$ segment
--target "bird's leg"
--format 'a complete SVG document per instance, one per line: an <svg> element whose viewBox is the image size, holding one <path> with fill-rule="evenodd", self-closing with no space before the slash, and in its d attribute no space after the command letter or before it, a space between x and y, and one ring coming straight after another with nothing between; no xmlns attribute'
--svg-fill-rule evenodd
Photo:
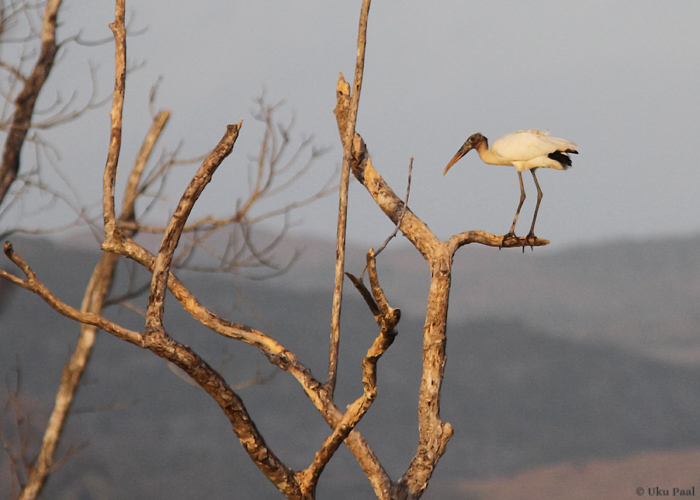
<svg viewBox="0 0 700 500"><path fill-rule="evenodd" d="M503 245L507 239L511 237L515 237L514 231L519 215L522 206L526 198L522 177L521 173L522 172L518 171L519 181L520 185L521 195L518 207L516 211L514 219L510 230L507 234L503 236L503 239L501 245Z"/></svg>
<svg viewBox="0 0 700 500"><path fill-rule="evenodd" d="M534 233L534 229L537 216L541 200L543 195L536 177L535 173L535 169L530 170L534 180L537 190L538 194L536 206L531 227L529 232L526 238L526 242L529 242L531 239L536 241L537 239ZM533 248L530 242L531 249ZM524 252L524 245L523 250Z"/></svg>

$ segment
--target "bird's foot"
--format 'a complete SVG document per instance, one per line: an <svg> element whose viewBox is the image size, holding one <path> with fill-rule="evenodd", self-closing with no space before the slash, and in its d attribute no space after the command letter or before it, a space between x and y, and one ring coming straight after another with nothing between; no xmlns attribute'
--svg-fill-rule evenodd
<svg viewBox="0 0 700 500"><path fill-rule="evenodd" d="M534 250L533 243L537 243L537 238L532 231L525 237L525 244L529 244L531 250ZM523 254L525 250L525 245L523 245Z"/></svg>
<svg viewBox="0 0 700 500"><path fill-rule="evenodd" d="M513 231L511 231L509 232L503 236L499 249L501 249L504 245L506 241L510 238L517 238Z"/></svg>

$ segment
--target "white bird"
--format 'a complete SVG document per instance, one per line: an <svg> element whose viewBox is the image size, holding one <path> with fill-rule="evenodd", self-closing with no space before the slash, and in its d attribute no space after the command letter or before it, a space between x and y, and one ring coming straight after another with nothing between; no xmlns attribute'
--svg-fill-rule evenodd
<svg viewBox="0 0 700 500"><path fill-rule="evenodd" d="M542 193L535 174L537 168L544 167L565 170L571 167L570 153L577 154L579 150L575 144L565 139L550 137L548 133L533 129L505 135L494 142L491 148L488 147L488 140L480 132L470 136L446 167L443 176L461 158L473 149L476 149L481 159L488 164L514 166L518 172L521 194L520 201L510 230L503 238L504 243L509 237L515 237L514 231L520 210L526 197L521 173L526 170L530 170L537 188L538 194L537 202L530 231L526 237L526 241L535 240L534 229L536 219L542 197Z"/></svg>

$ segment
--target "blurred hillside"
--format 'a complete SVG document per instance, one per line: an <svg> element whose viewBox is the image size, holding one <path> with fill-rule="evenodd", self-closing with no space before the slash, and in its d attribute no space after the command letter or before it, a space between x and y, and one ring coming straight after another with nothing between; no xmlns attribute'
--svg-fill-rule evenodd
<svg viewBox="0 0 700 500"><path fill-rule="evenodd" d="M442 415L456 430L424 499L466 498L465 481L488 480L568 463L633 459L639 454L700 447L699 331L700 237L642 243L632 241L560 250L510 251L478 247L461 249L456 259L450 310L448 355ZM44 498L280 498L250 462L215 404L152 355L103 334L100 338L62 448L80 448L50 480ZM288 274L265 282L220 275L181 274L184 282L215 312L266 331L299 356L320 379L326 370L334 251L333 243L293 239L282 252L304 247L302 258ZM398 338L379 364L379 397L359 427L393 478L405 471L417 443L415 402L420 371L422 315L427 294L427 272L417 252L396 240L379 257L379 274L392 305L403 309ZM0 283L0 365L5 382L0 390L3 433L14 440L14 417L6 393L21 373L21 395L36 427L42 426L53 399L60 372L77 337L77 328L28 292ZM269 444L291 467L304 468L329 431L292 377L280 372L268 384L245 388L239 392ZM71 245L15 238L14 246L58 297L76 306L99 255L75 239ZM234 384L274 371L257 350L214 336L170 301L165 326L175 338L193 346ZM376 333L376 324L354 289L348 285L344 302L338 402L341 407L360 395L360 362ZM329 465L319 486L318 498L372 498L371 490L351 455L344 449ZM128 327L141 329L143 320L131 310L112 308L106 314ZM349 272L360 273L365 249L349 248ZM0 491L9 490L7 455L0 457ZM119 288L134 277L122 267Z"/></svg>

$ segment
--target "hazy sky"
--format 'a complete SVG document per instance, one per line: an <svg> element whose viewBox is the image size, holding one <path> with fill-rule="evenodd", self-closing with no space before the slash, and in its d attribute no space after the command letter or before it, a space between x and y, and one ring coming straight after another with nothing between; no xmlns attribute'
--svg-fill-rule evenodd
<svg viewBox="0 0 700 500"><path fill-rule="evenodd" d="M700 176L694 151L700 141L700 3L695 0L651 1L523 1L517 0L428 2L411 0L371 4L365 74L357 129L367 143L376 168L402 197L410 158L415 157L410 206L442 239L465 230L481 229L501 235L508 230L519 198L518 179L514 168L484 165L473 152L442 177L444 166L470 134L480 131L491 140L518 129L540 128L579 144L580 152L567 172L540 169L538 177L544 193L536 234L553 241L552 249L581 242L698 232ZM287 105L281 119L295 115L297 136L314 134L317 144L331 148L306 183L309 190L322 184L328 173L340 165L342 154L333 111L338 72L352 81L360 2L173 1L126 2L132 29L145 31L129 39L128 53L131 63L145 63L128 77L123 157L130 164L150 123L146 100L153 82L162 77L155 107L171 109L173 115L162 145L172 147L182 139L185 153L200 153L216 145L228 124L244 119L244 127L233 154L226 160L201 208L219 211L236 203L231 192L260 146L261 129L250 116L254 100L264 88L270 101L284 100ZM110 125L106 106L74 126L46 136L58 147L62 172L74 182L83 202L97 208ZM68 47L43 98L49 100L60 87L66 96L75 87L83 98L89 94L89 60L97 65L100 95L109 95L113 80L113 46L112 42L102 47ZM107 1L67 0L61 15L60 38L80 32L87 39L109 38L114 5ZM354 180L350 195L350 238L377 246L393 227ZM331 197L297 212L298 232L334 237L338 202ZM536 193L530 176L523 176L528 197L516 233L527 234ZM60 209L44 222L68 216ZM173 209L179 192L168 202ZM178 191L188 182L183 175Z"/></svg>

